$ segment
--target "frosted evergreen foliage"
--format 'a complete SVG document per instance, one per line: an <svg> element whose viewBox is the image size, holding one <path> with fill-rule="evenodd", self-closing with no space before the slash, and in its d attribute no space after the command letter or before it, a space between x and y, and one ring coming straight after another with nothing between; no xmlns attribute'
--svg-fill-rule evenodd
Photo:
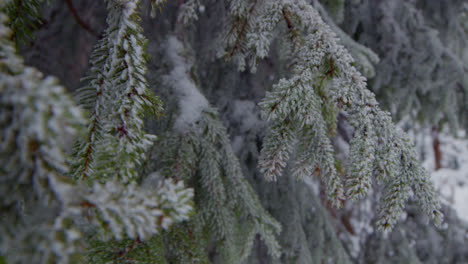
<svg viewBox="0 0 468 264"><path fill-rule="evenodd" d="M178 19L179 23L181 23L185 25L188 25L198 19L198 14L199 10L201 10L205 7L201 7L199 1L197 0L187 0L189 1L184 1L184 3L180 6L180 10L178 15Z"/></svg>
<svg viewBox="0 0 468 264"><path fill-rule="evenodd" d="M27 191L23 193L2 184L2 188L5 188L2 194L16 201L18 196L26 196L30 199L46 199L53 194L49 192L50 185L54 182L48 178L67 170L66 161L66 151L63 146L69 144L67 137L72 137L77 131L77 127L85 123L80 109L76 107L70 107L73 103L70 97L65 94L64 88L60 86L55 78L51 77L44 78L42 74L33 68L23 66L22 59L15 54L15 50L10 41L6 40L10 32L2 22L0 36L2 43L1 71L2 77L1 82L1 113L2 135L1 139L2 163L2 174L15 184L33 184L34 192ZM2 20L6 19L2 13ZM8 153L15 153L9 156Z"/></svg>
<svg viewBox="0 0 468 264"><path fill-rule="evenodd" d="M171 36L168 41L167 48L167 53L172 69L165 79L166 83L172 87L178 97L180 113L174 123L174 129L177 133L164 139L160 149L164 151L160 155L163 162L163 173L169 177L174 177L195 183L196 203L197 212L194 218L194 224L199 225L199 229L208 229L220 248L221 258L228 263L238 263L249 256L256 234L259 234L272 256L279 256L279 246L275 237L280 232L280 226L262 207L252 188L243 177L239 162L232 149L226 129L218 119L216 110L209 106L207 101L199 91L194 80L190 77L191 61L190 51L175 37Z"/></svg>
<svg viewBox="0 0 468 264"><path fill-rule="evenodd" d="M2 71L2 124L4 128L2 132L2 174L9 178L4 178L5 182L16 185L31 185L33 191L26 189L22 191L10 188L7 184L1 186L7 202L15 201L23 199L30 200L43 200L45 203L54 196L53 185L57 179L51 179L67 171L65 148L67 137L72 137L77 125L84 123L80 109L68 107L73 104L70 98L65 94L63 89L54 78L50 77L44 79L41 73L32 68L26 68L12 76ZM14 153L14 155L7 155L7 153Z"/></svg>
<svg viewBox="0 0 468 264"><path fill-rule="evenodd" d="M344 0L336 0L322 1L324 6L322 6L318 0L313 0L312 3L322 17L324 21L336 34L339 39L339 43L342 43L348 50L351 54L355 62L354 63L357 69L367 78L372 78L376 75L375 66L380 60L377 54L369 48L359 43L354 40L336 24L344 19Z"/></svg>
<svg viewBox="0 0 468 264"><path fill-rule="evenodd" d="M449 123L454 130L460 125L466 129L466 100L468 92L466 79L467 73L467 18L466 1L454 0L446 2L416 0L418 1L385 1L377 2L370 0L350 3L342 27L351 35L355 34L358 41L375 51L381 58L380 62L375 65L376 77L370 82L370 86L382 100L383 106L392 111L393 115L400 119L410 115L425 125Z"/></svg>
<svg viewBox="0 0 468 264"><path fill-rule="evenodd" d="M92 189L82 185L74 183L66 176L69 172L68 164L71 143L85 125L82 110L75 105L62 86L52 77L45 77L34 68L24 66L21 58L15 54L16 50L10 39L11 31L6 25L7 18L0 5L0 105L0 168L0 210L2 214L2 225L0 229L0 254L6 257L8 263L75 263L83 246L81 232L82 222L89 222L91 227L102 224L104 229L110 229L110 236L120 239L123 233L132 238L147 238L163 229L167 229L172 223L186 220L191 213L193 190L185 189L182 182L175 183L166 181L153 190L147 190L135 185L125 187L118 182L109 182L105 185L95 183ZM98 214L89 214L90 209Z"/></svg>
<svg viewBox="0 0 468 264"><path fill-rule="evenodd" d="M85 1L75 6L75 12L62 1L19 12L18 3L39 6L43 1L12 1L11 10L3 5L0 10L0 154L0 263L397 263L401 262L442 263L464 262L468 258L465 235L467 227L445 208L446 222L442 227L427 224L427 217L416 213L421 210L438 222L441 216L436 195L408 137L392 123L390 114L381 110L368 85L396 118L411 114L410 120L424 123L466 124L466 50L467 8L463 0L438 1L248 0L211 1L107 0L102 3ZM89 72L75 98L85 114L76 106L56 80L24 65L15 48L15 42L29 64L65 77L73 85L82 74L92 38L83 28L83 23L95 30L106 28L91 54ZM22 32L32 31L42 15L47 24L34 33L35 38L21 38ZM61 68L53 65L62 58L50 54L65 54L73 63ZM148 47L151 57L145 54L145 41L140 23L151 40ZM254 73L238 72L218 56ZM168 105L163 115L160 100L149 91L150 86ZM144 16L151 11L152 18L139 19L140 6ZM13 17L10 24L4 16L5 12ZM101 19L107 10L107 21Z"/></svg>
<svg viewBox="0 0 468 264"><path fill-rule="evenodd" d="M351 65L355 62L345 48L339 44L335 34L323 21L313 6L305 1L279 1L260 3L255 11L243 14L247 19L255 12L253 27L245 35L244 44L260 59L267 55L273 31L279 24L287 27L285 38L290 38L291 77L279 81L260 103L263 118L271 122L272 129L267 133L259 162L259 167L267 179L274 180L280 176L294 153L295 157L292 162L293 174L301 178L312 174L318 170L327 189L328 198L336 206L340 206L344 197L344 189L341 177L336 171L334 154L328 135L334 134L335 115L340 111L348 112L348 118L355 131L351 144L350 167L347 171L345 187L348 198L353 199L365 196L371 186L373 175L386 175L377 177L379 182L388 188L381 200L382 212L393 212L389 214L383 213L378 223L379 227L386 230L393 226L412 191L416 198L432 197L426 200L419 200L426 213L439 224L441 215L433 186L429 182L427 174L416 162L416 156L408 142L405 135L392 124L389 114L380 110L374 96L366 87L366 79ZM390 155L382 159L382 153L391 149ZM234 15L240 11L233 10Z"/></svg>
<svg viewBox="0 0 468 264"><path fill-rule="evenodd" d="M86 228L85 232L89 248L84 257L80 256L83 261L90 262L98 258L105 250L96 252L94 246L99 244L105 249L113 246L120 247L129 241L146 245L157 239L164 231L168 230L175 223L185 221L193 214L193 189L185 188L182 181L163 180L156 184L152 184L139 186L134 183L125 185L115 180L110 180L104 184L94 183L89 191L74 194L81 198L79 204L82 211L81 215L85 216L86 222L90 222L93 228ZM99 263L106 263L108 260Z"/></svg>
<svg viewBox="0 0 468 264"><path fill-rule="evenodd" d="M310 199L310 194L315 192L314 184L312 180L308 178L303 181L298 181L292 177L280 177L277 182L279 186L265 188L264 193L266 199L271 202L272 207L271 214L283 224L283 230L280 240L282 255L280 259L261 259L268 263L295 263L299 264L314 263L335 263L339 264L348 263L352 263L347 251L341 242L339 236L339 231L335 230L336 221L317 199ZM258 255L253 257L249 263L260 263L255 257L260 258Z"/></svg>
<svg viewBox="0 0 468 264"><path fill-rule="evenodd" d="M193 190L184 188L183 182L173 183L170 179L156 185L157 195L155 195L154 190L150 190L131 184L124 186L120 182L110 181L104 185L94 184L92 193L86 197L86 206L96 208L96 212L104 225L104 229L109 229L113 237L119 240L127 237L133 239L147 239L161 228L166 229L175 222L187 220L192 210L191 203L193 196Z"/></svg>
<svg viewBox="0 0 468 264"><path fill-rule="evenodd" d="M427 218L417 214L418 209L416 205L411 204L406 209L408 215L405 220L401 221L393 231L385 236L378 233L370 234L363 245L360 258L365 263L419 263L428 263L432 264L447 263L465 263L468 259L466 248L459 245L465 245L467 241L465 234L467 226L466 222L458 218L452 209L444 205L442 208L445 216L444 221L448 224L442 230L431 225L427 225Z"/></svg>
<svg viewBox="0 0 468 264"><path fill-rule="evenodd" d="M0 11L0 136L0 180L0 210L2 214L2 225L0 229L0 252L8 257L9 263L43 263L55 260L61 263L66 263L69 256L74 252L79 233L66 225L70 220L68 209L55 199L64 200L63 192L70 185L60 175L67 171L66 154L67 137L73 137L79 126L84 124L81 110L74 106L70 97L65 94L64 88L58 85L57 80L51 77L44 78L42 74L33 68L23 66L23 60L16 53L13 43L9 39L12 31L4 25L8 18ZM55 217L44 217L44 211L48 212Z"/></svg>
<svg viewBox="0 0 468 264"><path fill-rule="evenodd" d="M161 103L148 88L144 75L146 70L145 61L144 46L146 41L138 24L139 19L137 9L140 1L107 1L107 8L109 12L107 19L108 27L103 40L99 42L91 59L92 66L91 74L88 78L89 85L81 89L78 95L81 102L88 106L92 114L92 121L88 129L88 140L80 143L78 150L79 160L75 170L74 177L82 179L89 178L93 179L118 178L126 182L134 180L136 176L136 168L141 165L147 151L152 145L156 137L145 133L143 129L143 116L146 112L157 116L161 111Z"/></svg>

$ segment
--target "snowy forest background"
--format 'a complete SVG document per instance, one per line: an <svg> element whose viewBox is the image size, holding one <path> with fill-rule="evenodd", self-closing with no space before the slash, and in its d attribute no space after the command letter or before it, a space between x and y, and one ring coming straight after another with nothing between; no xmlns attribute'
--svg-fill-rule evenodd
<svg viewBox="0 0 468 264"><path fill-rule="evenodd" d="M234 0L230 1L200 0L143 1L133 10L135 0L29 1L13 0L2 3L0 106L0 160L1 194L0 263L407 263L468 263L468 103L468 2L460 0ZM58 162L44 158L44 166L25 162L32 151L15 138L37 136L31 121L17 125L12 120L27 110L11 102L28 95L25 105L34 105L42 99L60 109L57 126L71 126L79 132L70 134L66 129L43 133L58 141L49 144L62 150L47 157L64 156ZM140 101L127 103L136 108L134 130L118 130L117 135L135 132L141 140L127 157L116 134L106 132L105 122L111 122L118 103L105 89L108 79L111 87L123 87L132 75L152 92L139 94ZM297 78L309 78L320 100L312 109L322 117L310 117L314 126L310 146L284 135L282 117L310 106L299 97L287 100L288 93L278 95L271 91ZM409 134L418 161L399 169L400 156L388 149L388 156L375 146L386 139L406 145L396 130L369 119L375 106L388 111L397 126ZM375 93L378 104L369 99L365 104L369 109L356 114L351 106L368 94L331 103L335 86L339 87L350 64L367 79L367 88ZM52 89L32 95L14 89L42 82L40 78L24 69L20 58L46 75L56 76L73 99L64 96L45 80L38 89ZM83 168L88 146L79 142L93 133L93 119L102 122L92 169ZM124 42L115 45L115 64L102 60L121 27L127 27L138 47ZM417 162L427 170L438 196L420 196L417 187L408 187L415 180L423 189L430 185L415 171ZM334 33L355 62L338 61L349 54L338 47L322 48L329 42L313 39L323 31L325 38ZM293 146L278 157L284 161L269 167L268 149L280 148L283 141ZM321 56L331 56L321 60L316 73L303 77L300 65ZM314 156L316 166L297 169L302 152ZM125 61L127 52L137 57L135 71L117 68ZM267 114L264 109L274 109L283 101L298 107ZM62 163L69 165L63 181L45 175L58 173ZM408 182L390 177L392 168L402 174L410 170ZM442 224L438 225L428 218L438 219L437 199L441 200ZM99 91L103 93L101 118L96 113ZM307 133L307 121L290 134ZM88 112L81 118L76 113L75 104ZM54 113L45 118L37 117L37 124L54 119ZM143 42L146 37L147 62L143 60ZM129 163L114 178L114 168ZM321 28L315 17L320 17L328 27ZM328 173L338 175L333 180L324 177ZM121 80L121 74L129 72L129 78ZM316 28L307 26L310 21L318 23ZM378 179L382 173L393 180ZM19 56L7 55L16 48ZM25 81L21 86L10 77ZM143 110L155 113L143 117ZM342 184L346 190L342 193L337 186ZM322 147L324 141L329 142L330 148ZM21 131L26 128L33 130L30 134ZM10 16L10 22L6 22L3 14ZM8 36L6 26L14 33ZM139 35L138 23L144 32Z"/></svg>

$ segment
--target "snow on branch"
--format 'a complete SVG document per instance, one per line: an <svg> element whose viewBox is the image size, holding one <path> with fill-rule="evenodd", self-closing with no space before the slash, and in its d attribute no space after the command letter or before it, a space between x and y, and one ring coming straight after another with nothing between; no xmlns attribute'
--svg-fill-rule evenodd
<svg viewBox="0 0 468 264"><path fill-rule="evenodd" d="M323 19L326 24L336 33L339 39L339 43L342 43L349 51L352 55L355 60L356 66L363 75L367 78L372 78L376 75L375 65L379 62L379 58L377 54L369 48L362 45L355 41L339 27L338 27L318 0L313 0L314 6L317 10ZM341 5L345 5L342 2Z"/></svg>
<svg viewBox="0 0 468 264"><path fill-rule="evenodd" d="M194 22L194 21L198 20L198 11L202 12L203 9L204 11L204 7L200 4L199 0L187 0L179 7L180 9L177 20L184 25L189 25L189 24Z"/></svg>
<svg viewBox="0 0 468 264"><path fill-rule="evenodd" d="M74 173L75 178L107 179L116 177L128 182L135 179L137 166L141 164L145 154L152 145L156 136L144 133L142 116L147 112L158 117L162 110L162 103L148 88L147 82L144 76L146 71L144 47L146 40L142 34L142 29L138 23L140 19L137 10L139 4L138 0L127 1L109 0L106 5L109 12L107 19L108 26L104 38L97 45L91 59L92 66L90 75L87 79L90 84L79 91L78 96L90 109L92 113L92 121L88 129L88 140L79 143L77 150L79 158L76 163Z"/></svg>
<svg viewBox="0 0 468 264"><path fill-rule="evenodd" d="M193 190L185 188L182 181L174 183L170 180L166 180L158 185L155 190L145 189L134 184L123 186L120 182L110 181L104 185L95 184L91 193L85 196L82 203L89 207L95 208L98 218L103 225L103 229L110 229L112 236L117 239L121 239L125 237L136 239L147 239L152 235L157 233L161 228L166 229L175 222L187 220L191 214L192 210L192 206Z"/></svg>
<svg viewBox="0 0 468 264"><path fill-rule="evenodd" d="M198 215L194 217L212 228L216 240L223 241L223 257L237 263L249 256L256 234L260 235L267 246L272 256L279 256L279 245L275 237L280 231L281 227L262 207L257 196L242 174L239 162L232 149L226 129L218 119L217 111L209 106L208 102L198 89L196 83L191 77L193 64L190 50L174 36L168 38L167 56L172 68L169 75L165 76L165 81L175 92L178 98L180 111L179 115L175 121L174 129L179 135L170 135L164 141L164 151L161 155L165 167L163 171L166 177L176 176L188 181L196 182L197 201L201 201L205 205L198 207ZM244 226L246 234L240 241L234 236L236 227Z"/></svg>
<svg viewBox="0 0 468 264"><path fill-rule="evenodd" d="M372 184L374 175L377 175L377 181L385 186L384 194L381 200L381 216L376 225L385 230L392 228L412 193L424 210L436 223L440 223L442 217L434 188L428 179L428 175L417 162L416 156L406 135L397 129L387 112L381 111L374 96L366 87L366 80L353 65L355 63L349 52L341 45L333 30L323 21L319 13L311 4L303 0L284 0L255 5L255 9L238 16L253 20L248 31L240 41L247 47L245 54L256 54L256 60L266 56L273 36L271 32L278 26L285 26L286 37L290 42L288 54L292 64L291 77L279 81L260 103L263 118L271 122L271 129L267 132L260 158L259 167L267 179L273 180L280 175L294 152L293 173L300 178L319 172L327 190L329 200L336 206L341 205L345 188L348 198L353 199L365 196ZM335 168L335 156L329 137L334 134L336 114L340 111L347 112L350 123L354 128L354 137L351 142L351 154L344 187L342 177ZM370 51L364 50L371 60L377 60ZM239 11L233 10L233 14Z"/></svg>
<svg viewBox="0 0 468 264"><path fill-rule="evenodd" d="M120 238L124 232L129 237L146 238L173 223L185 220L191 215L193 193L192 189L185 189L182 182L174 183L166 181L155 190L146 190L133 184L127 187L114 181L104 185L96 182L91 190L85 185L75 183L69 178L64 176L71 172L68 167L71 140L80 135L86 123L81 109L75 105L71 98L53 77L45 77L37 70L23 65L22 58L16 55L16 49L10 40L11 30L6 26L7 18L0 5L0 183L0 211L2 215L2 224L0 228L0 253L10 263L69 263L82 247L79 221L91 220L92 223L109 223L113 237ZM99 221L87 214L91 210L97 211Z"/></svg>
<svg viewBox="0 0 468 264"><path fill-rule="evenodd" d="M364 0L358 4L349 4L346 22L343 26L350 35L358 34L360 42L365 44L379 54L381 61L375 66L376 74L369 85L379 97L379 101L387 109L391 109L391 114L399 120L410 116L420 124L431 124L440 126L446 123L451 126L452 132L456 133L458 126L468 128L466 124L466 94L467 90L466 79L468 67L466 57L468 40L467 5L466 1L452 1L441 9L439 3L421 1L411 2L402 0L377 2L370 0Z"/></svg>
<svg viewBox="0 0 468 264"><path fill-rule="evenodd" d="M71 253L75 252L79 235L74 229L64 226L68 219L59 205L63 198L58 192L58 185L68 181L60 176L68 171L65 146L71 143L66 141L78 133L80 126L85 124L81 110L75 106L63 87L59 86L57 80L51 77L44 78L42 74L34 68L24 67L22 59L16 55L16 50L10 39L12 31L6 26L7 16L0 11L0 157L0 210L2 214L2 226L0 230L0 252L12 263L43 263L54 259L61 263L65 263ZM49 212L53 219L45 217L44 212ZM14 250L21 250L20 254Z"/></svg>
<svg viewBox="0 0 468 264"><path fill-rule="evenodd" d="M1 139L0 143L2 180L6 184L1 184L2 196L9 197L4 200L17 200L21 197L27 197L27 199L45 199L54 195L49 190L52 180L49 178L67 171L66 149L64 146L71 144L67 140L74 137L85 123L81 109L75 106L71 98L65 93L65 89L59 85L57 79L50 77L45 78L40 72L33 68L24 66L22 58L16 55L16 50L9 38L11 31L5 26L6 16L0 12L0 76L0 111ZM17 184L32 184L34 192L16 190L9 187L6 183Z"/></svg>
<svg viewBox="0 0 468 264"><path fill-rule="evenodd" d="M167 43L167 55L169 59L173 64L173 68L166 78L166 82L175 90L179 99L179 109L180 113L174 124L174 130L180 133L183 133L190 130L190 126L193 126L200 118L201 112L208 107L208 102L204 96L200 92L193 81L188 74L191 70L190 65L185 61L189 58L184 58L182 53L184 50L183 44L174 36L170 36Z"/></svg>

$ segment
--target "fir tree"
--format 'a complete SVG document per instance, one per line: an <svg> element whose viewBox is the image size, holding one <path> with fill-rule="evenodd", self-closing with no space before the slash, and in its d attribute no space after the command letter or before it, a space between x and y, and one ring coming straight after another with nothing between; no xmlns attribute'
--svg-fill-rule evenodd
<svg viewBox="0 0 468 264"><path fill-rule="evenodd" d="M0 3L0 210L4 216L0 230L0 254L10 263L353 263L428 260L418 246L414 249L411 241L428 231L435 233L443 219L436 192L408 136L392 122L392 117L400 118L409 115L425 124L466 125L464 105L466 97L465 62L457 57L466 56L466 13L462 1L453 0L445 11L420 1L371 1L313 0L240 0L220 1L104 0L107 15L105 29L89 57L90 65L72 99L54 77L43 77L39 70L25 65L19 53L25 54L26 62L42 67L25 48L29 42L46 45L34 38L34 30L47 31L58 23L41 16L54 8L54 2L12 0ZM451 232L465 229L447 209ZM416 206L438 226L421 224L425 217L417 215ZM381 33L370 27L378 17L384 17ZM444 238L454 245L464 244L462 237ZM431 38L422 51L412 50L427 37ZM458 251L449 260L468 258ZM397 254L390 256L385 252L396 249ZM397 65L406 60L403 70ZM375 14L361 15L371 9ZM45 22L45 29L36 26Z"/></svg>

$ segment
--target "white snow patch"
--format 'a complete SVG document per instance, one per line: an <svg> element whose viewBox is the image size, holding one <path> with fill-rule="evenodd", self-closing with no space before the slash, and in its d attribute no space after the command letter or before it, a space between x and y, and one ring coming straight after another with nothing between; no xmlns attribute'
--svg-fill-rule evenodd
<svg viewBox="0 0 468 264"><path fill-rule="evenodd" d="M204 13L205 11L205 6L204 5L200 5L199 7L199 11L200 13Z"/></svg>
<svg viewBox="0 0 468 264"><path fill-rule="evenodd" d="M231 146L232 144L232 148L234 152L234 153L239 154L244 146L244 138L241 136L235 136L232 141Z"/></svg>
<svg viewBox="0 0 468 264"><path fill-rule="evenodd" d="M173 88L179 98L179 108L180 114L174 124L174 130L182 133L190 130L194 123L199 120L202 110L208 107L208 102L204 96L200 92L197 88L194 82L189 75L191 66L187 63L187 59L183 57L184 49L183 45L174 35L168 38L167 47L167 54L169 59L173 65L173 69L167 77L166 75L166 80Z"/></svg>
<svg viewBox="0 0 468 264"><path fill-rule="evenodd" d="M416 133L412 132L414 138L418 149L424 154L423 166L429 173L434 184L440 195L441 201L446 204L451 206L457 213L460 218L468 223L468 140L464 131L459 131L457 137L452 136L448 131L438 133L442 158L441 164L443 168L435 170L434 152L432 144L433 142L433 135L430 129L426 129L421 132Z"/></svg>
<svg viewBox="0 0 468 264"><path fill-rule="evenodd" d="M235 100L234 103L234 107L232 117L235 120L240 123L240 132L244 133L248 131L255 131L260 128L264 126L264 122L260 119L258 113L260 112L255 109L256 105L253 101L243 100Z"/></svg>

